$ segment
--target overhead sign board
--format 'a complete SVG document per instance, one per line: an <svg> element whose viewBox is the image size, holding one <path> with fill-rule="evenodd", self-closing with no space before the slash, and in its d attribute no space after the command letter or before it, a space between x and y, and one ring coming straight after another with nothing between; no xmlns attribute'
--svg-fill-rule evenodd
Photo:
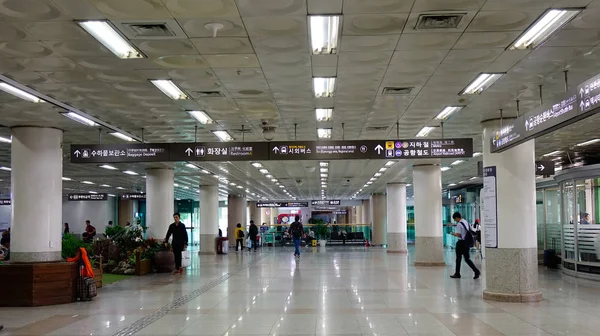
<svg viewBox="0 0 600 336"><path fill-rule="evenodd" d="M92 193L71 193L73 194L68 194L68 200L71 201L106 201L108 198L108 194L106 193L90 194Z"/></svg>
<svg viewBox="0 0 600 336"><path fill-rule="evenodd" d="M137 162L156 162L169 161L169 155L168 144L150 144L133 143L129 144L103 144L81 145L71 145L71 163L114 163Z"/></svg>
<svg viewBox="0 0 600 336"><path fill-rule="evenodd" d="M337 211L334 211L333 214L336 215L347 215L347 210L341 210Z"/></svg>
<svg viewBox="0 0 600 336"><path fill-rule="evenodd" d="M169 161L263 161L269 159L268 152L268 143L264 142L216 142L214 143L175 143L169 144L170 155L169 156Z"/></svg>
<svg viewBox="0 0 600 336"><path fill-rule="evenodd" d="M594 109L600 106L600 75L596 75L596 76L584 82L577 87L577 92L579 101L578 108L580 113L585 113Z"/></svg>
<svg viewBox="0 0 600 336"><path fill-rule="evenodd" d="M144 193L128 193L124 194L121 194L120 197L121 200L145 200L146 198L146 194Z"/></svg>
<svg viewBox="0 0 600 336"><path fill-rule="evenodd" d="M341 200L312 200L311 203L311 205L339 205L341 204Z"/></svg>
<svg viewBox="0 0 600 336"><path fill-rule="evenodd" d="M351 141L299 141L273 142L269 143L269 156L271 160L325 160L348 159L370 159L370 150L374 150L370 146L370 141L364 141L355 140Z"/></svg>
<svg viewBox="0 0 600 336"><path fill-rule="evenodd" d="M0 199L0 205L11 205L11 199Z"/></svg>
<svg viewBox="0 0 600 336"><path fill-rule="evenodd" d="M538 175L543 176L547 176L554 175L555 173L555 169L554 162L552 161L535 161L535 174Z"/></svg>
<svg viewBox="0 0 600 336"><path fill-rule="evenodd" d="M308 202L302 202L290 201L288 202L257 202L256 205L257 208L271 208L290 207L308 207Z"/></svg>
<svg viewBox="0 0 600 336"><path fill-rule="evenodd" d="M451 158L472 157L473 153L473 138L458 138L456 139L416 139L402 140L374 141L375 145L373 146L374 150L371 155L371 159L413 159L436 158Z"/></svg>

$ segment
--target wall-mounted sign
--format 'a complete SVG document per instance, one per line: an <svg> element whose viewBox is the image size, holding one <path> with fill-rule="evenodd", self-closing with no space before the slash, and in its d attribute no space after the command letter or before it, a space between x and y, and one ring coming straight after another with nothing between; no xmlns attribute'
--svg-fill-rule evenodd
<svg viewBox="0 0 600 336"><path fill-rule="evenodd" d="M341 204L341 200L312 200L311 203L311 205L339 205Z"/></svg>
<svg viewBox="0 0 600 336"><path fill-rule="evenodd" d="M535 171L536 175L545 176L555 175L555 169L554 162L552 161L535 161Z"/></svg>
<svg viewBox="0 0 600 336"><path fill-rule="evenodd" d="M302 202L290 201L288 202L257 202L256 205L257 208L275 208L286 207L284 208L291 207L308 207L308 202Z"/></svg>
<svg viewBox="0 0 600 336"><path fill-rule="evenodd" d="M497 209L497 190L496 169L495 165L490 167L484 167L482 196L483 200L483 230L485 238L485 244L486 248L498 248Z"/></svg>
<svg viewBox="0 0 600 336"><path fill-rule="evenodd" d="M71 193L73 194L68 194L68 200L71 201L106 201L108 198L108 194L106 193L90 194L92 193Z"/></svg>
<svg viewBox="0 0 600 336"><path fill-rule="evenodd" d="M128 193L124 194L121 194L120 197L121 200L145 200L146 198L146 194L144 193Z"/></svg>
<svg viewBox="0 0 600 336"><path fill-rule="evenodd" d="M347 215L347 211L345 210L340 210L338 211L334 211L333 214L336 215Z"/></svg>
<svg viewBox="0 0 600 336"><path fill-rule="evenodd" d="M11 199L0 199L0 205L11 205Z"/></svg>
<svg viewBox="0 0 600 336"><path fill-rule="evenodd" d="M133 162L154 162L169 161L169 155L168 144L147 144L134 143L130 144L103 144L81 145L71 145L71 163L110 163Z"/></svg>
<svg viewBox="0 0 600 336"><path fill-rule="evenodd" d="M215 143L175 143L169 144L170 153L169 158L170 161L261 161L269 159L268 150L268 143L264 142L217 142Z"/></svg>

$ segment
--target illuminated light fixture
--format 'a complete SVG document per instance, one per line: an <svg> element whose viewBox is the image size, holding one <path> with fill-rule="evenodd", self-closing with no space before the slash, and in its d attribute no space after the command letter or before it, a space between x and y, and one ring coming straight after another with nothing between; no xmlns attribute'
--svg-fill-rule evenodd
<svg viewBox="0 0 600 336"><path fill-rule="evenodd" d="M232 182L230 183L229 184L229 185L234 186L238 185L237 184L233 182Z"/></svg>
<svg viewBox="0 0 600 336"><path fill-rule="evenodd" d="M336 78L334 77L313 77L313 84L314 96L317 98L322 98L331 97L334 95Z"/></svg>
<svg viewBox="0 0 600 336"><path fill-rule="evenodd" d="M478 179L478 177L472 177L468 180L473 180Z"/></svg>
<svg viewBox="0 0 600 336"><path fill-rule="evenodd" d="M272 181L270 182L277 182L278 180L274 178L270 180Z"/></svg>
<svg viewBox="0 0 600 336"><path fill-rule="evenodd" d="M577 144L575 145L578 146L585 146L600 142L600 139L594 139L587 141Z"/></svg>
<svg viewBox="0 0 600 336"><path fill-rule="evenodd" d="M7 143L12 143L12 137L10 138L0 137L0 142Z"/></svg>
<svg viewBox="0 0 600 336"><path fill-rule="evenodd" d="M327 178L326 177L322 177L321 180L322 181L327 181Z"/></svg>
<svg viewBox="0 0 600 336"><path fill-rule="evenodd" d="M97 123L91 120L76 113L72 112L67 112L65 113L60 113L64 116L72 120L87 126L95 126L98 124Z"/></svg>
<svg viewBox="0 0 600 336"><path fill-rule="evenodd" d="M460 164L464 162L463 160L457 160L451 163L451 165L454 165L452 166Z"/></svg>
<svg viewBox="0 0 600 336"><path fill-rule="evenodd" d="M374 177L378 177L382 176L382 173L378 173L380 172L376 173L375 172Z"/></svg>
<svg viewBox="0 0 600 336"><path fill-rule="evenodd" d="M369 182L370 181L375 181L376 179L377 178L374 177L370 178Z"/></svg>
<svg viewBox="0 0 600 336"><path fill-rule="evenodd" d="M99 167L104 169L113 170L118 170L118 168L113 166L104 164L105 165L100 165Z"/></svg>
<svg viewBox="0 0 600 336"><path fill-rule="evenodd" d="M212 124L215 122L214 121L206 112L202 111L187 111L187 113L195 119L201 124Z"/></svg>
<svg viewBox="0 0 600 336"><path fill-rule="evenodd" d="M266 169L260 169L259 172L261 172L263 174L269 174L269 171Z"/></svg>
<svg viewBox="0 0 600 336"><path fill-rule="evenodd" d="M100 185L100 187L111 187L111 186L107 184L104 184Z"/></svg>
<svg viewBox="0 0 600 336"><path fill-rule="evenodd" d="M460 110L465 106L446 106L436 117L436 119L440 120L444 120L448 118L453 114L458 111Z"/></svg>
<svg viewBox="0 0 600 336"><path fill-rule="evenodd" d="M0 82L0 90L22 99L28 101L35 103L40 103L45 102L45 101L27 92L17 88L9 84L4 82Z"/></svg>
<svg viewBox="0 0 600 336"><path fill-rule="evenodd" d="M427 137L430 133L434 131L436 127L426 126L425 126L415 135L418 137Z"/></svg>
<svg viewBox="0 0 600 336"><path fill-rule="evenodd" d="M386 162L385 166L388 167L389 167L395 164L397 162L393 161L390 161Z"/></svg>
<svg viewBox="0 0 600 336"><path fill-rule="evenodd" d="M320 167L327 167L329 166L329 162L321 162L319 163Z"/></svg>
<svg viewBox="0 0 600 336"><path fill-rule="evenodd" d="M144 58L144 55L126 40L106 21L93 20L95 21L83 21L77 22L80 26L114 54L121 59L129 59Z"/></svg>
<svg viewBox="0 0 600 336"><path fill-rule="evenodd" d="M318 108L314 111L316 111L316 121L319 122L327 122L332 120L332 117L333 109L329 108L326 109L322 108Z"/></svg>
<svg viewBox="0 0 600 336"><path fill-rule="evenodd" d="M389 168L385 167L381 167L379 170L379 172L384 172Z"/></svg>
<svg viewBox="0 0 600 336"><path fill-rule="evenodd" d="M330 128L318 128L317 130L317 134L318 138L325 139L331 138L332 134L332 129Z"/></svg>
<svg viewBox="0 0 600 336"><path fill-rule="evenodd" d="M551 156L555 156L563 152L561 151L555 151L542 155L545 157Z"/></svg>
<svg viewBox="0 0 600 336"><path fill-rule="evenodd" d="M222 141L232 141L235 139L226 131L212 131L212 133Z"/></svg>
<svg viewBox="0 0 600 336"><path fill-rule="evenodd" d="M174 100L184 100L190 98L183 91L170 80L151 80L152 84L153 84L161 91L170 98Z"/></svg>
<svg viewBox="0 0 600 336"><path fill-rule="evenodd" d="M365 184L370 185L374 182L370 181L369 181Z"/></svg>
<svg viewBox="0 0 600 336"><path fill-rule="evenodd" d="M109 134L122 140L131 142L136 141L133 138L118 132L111 132Z"/></svg>
<svg viewBox="0 0 600 336"><path fill-rule="evenodd" d="M480 152L474 152L473 155L473 157L477 157L482 155L482 153Z"/></svg>
<svg viewBox="0 0 600 336"><path fill-rule="evenodd" d="M252 166L254 166L256 168L262 168L263 166L262 164L258 162L254 162L253 164L252 162Z"/></svg>
<svg viewBox="0 0 600 336"><path fill-rule="evenodd" d="M582 11L578 8L566 8L564 9L550 9L545 12L537 19L535 23L528 28L524 33L520 35L514 43L510 46L509 50L526 49L533 49L540 45Z"/></svg>
<svg viewBox="0 0 600 336"><path fill-rule="evenodd" d="M413 184L408 183L410 184L406 184L406 187L409 187Z"/></svg>
<svg viewBox="0 0 600 336"><path fill-rule="evenodd" d="M97 192L95 191L89 191L90 194L97 194Z"/></svg>
<svg viewBox="0 0 600 336"><path fill-rule="evenodd" d="M120 190L124 190L124 188L122 187L116 187L116 189Z"/></svg>
<svg viewBox="0 0 600 336"><path fill-rule="evenodd" d="M89 181L83 181L80 183L85 184L92 185L96 183Z"/></svg>
<svg viewBox="0 0 600 336"><path fill-rule="evenodd" d="M70 181L73 179L66 177L62 177L62 180L65 181Z"/></svg>
<svg viewBox="0 0 600 336"><path fill-rule="evenodd" d="M284 185L279 185L280 188L285 188Z"/></svg>
<svg viewBox="0 0 600 336"><path fill-rule="evenodd" d="M131 171L127 170L122 172L129 175L131 175L136 176L134 175L139 175L138 173Z"/></svg>
<svg viewBox="0 0 600 336"><path fill-rule="evenodd" d="M193 169L199 169L199 167L193 164L189 163L185 165L187 167Z"/></svg>
<svg viewBox="0 0 600 336"><path fill-rule="evenodd" d="M117 197L113 194L108 194L109 197Z"/></svg>
<svg viewBox="0 0 600 336"><path fill-rule="evenodd" d="M274 177L273 175L269 174L265 175L265 177L269 179L270 179Z"/></svg>
<svg viewBox="0 0 600 336"><path fill-rule="evenodd" d="M451 167L443 166L445 167L441 167L441 171L443 172L447 171L451 169Z"/></svg>
<svg viewBox="0 0 600 336"><path fill-rule="evenodd" d="M309 16L309 24L312 55L329 54L336 54L338 49L340 26L340 16Z"/></svg>
<svg viewBox="0 0 600 336"><path fill-rule="evenodd" d="M448 187L456 186L458 184L453 183L450 183L449 185L448 183Z"/></svg>
<svg viewBox="0 0 600 336"><path fill-rule="evenodd" d="M458 95L470 95L479 94L491 86L500 78L505 74L503 73L481 73L464 89Z"/></svg>
<svg viewBox="0 0 600 336"><path fill-rule="evenodd" d="M325 173L323 173L319 175L321 176L319 177L325 178L329 175Z"/></svg>
<svg viewBox="0 0 600 336"><path fill-rule="evenodd" d="M323 173L327 173L328 172L328 168L320 168L320 172Z"/></svg>

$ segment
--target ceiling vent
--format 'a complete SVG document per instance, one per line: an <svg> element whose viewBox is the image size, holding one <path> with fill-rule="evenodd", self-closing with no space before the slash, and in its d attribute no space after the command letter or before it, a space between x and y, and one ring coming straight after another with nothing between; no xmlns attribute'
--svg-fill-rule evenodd
<svg viewBox="0 0 600 336"><path fill-rule="evenodd" d="M194 91L193 93L198 97L210 98L223 97L225 96L219 91Z"/></svg>
<svg viewBox="0 0 600 336"><path fill-rule="evenodd" d="M135 37L139 38L160 37L173 37L177 35L164 23L125 23L124 25L128 27L134 33Z"/></svg>
<svg viewBox="0 0 600 336"><path fill-rule="evenodd" d="M386 131L388 128L388 126L369 126L371 127L366 127L366 131Z"/></svg>
<svg viewBox="0 0 600 336"><path fill-rule="evenodd" d="M415 27L416 30L435 29L444 29L457 28L463 17L466 13L454 13L452 14L421 14L418 19L417 23Z"/></svg>
<svg viewBox="0 0 600 336"><path fill-rule="evenodd" d="M187 38L187 36L175 19L167 19L158 21L138 20L130 20L111 20L117 29L129 39L135 40L136 39L153 40L181 38Z"/></svg>
<svg viewBox="0 0 600 336"><path fill-rule="evenodd" d="M411 93L414 88L415 87L385 87L382 94L387 95L407 95Z"/></svg>

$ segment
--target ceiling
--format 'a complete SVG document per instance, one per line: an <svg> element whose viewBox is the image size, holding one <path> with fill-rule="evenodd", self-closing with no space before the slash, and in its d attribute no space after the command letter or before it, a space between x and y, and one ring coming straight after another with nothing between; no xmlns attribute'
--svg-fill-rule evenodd
<svg viewBox="0 0 600 336"><path fill-rule="evenodd" d="M516 99L522 113L540 105L539 85L546 100L565 90L563 70L568 69L569 86L574 86L600 72L600 20L600 0L197 0L0 0L0 74L71 106L140 139L149 142L217 141L211 130L227 130L238 140L263 141L261 124L265 121L277 127L274 140L316 140L316 126L333 128L332 139L412 138L424 126L440 126L435 117L446 105L467 105L443 125L444 137L474 137L476 150L481 150L481 121L491 118L516 116ZM58 114L62 110L51 104L33 104L0 91L0 124L7 127L18 125L42 125L64 129L64 144L115 143L122 141L107 134L108 129L88 128ZM148 57L120 60L72 21L86 19L107 19L117 26L127 23L167 23L179 36L161 39L129 39ZM65 152L64 175L74 180L64 182L65 192L90 191L115 193L144 189L144 170L157 164L118 164L119 171L111 171L92 165L70 164ZM221 193L243 193L247 187L251 198L287 198L280 189L248 162L217 162L200 166L238 185L225 187ZM542 46L532 50L505 50L508 46L549 7L588 7ZM295 198L310 199L320 198L319 162L262 162ZM385 161L331 161L326 195L331 198L349 198L384 165ZM311 55L307 21L309 14L343 14L340 48L336 55ZM159 165L175 169L177 198L197 198L198 184L215 184L219 179L179 163ZM575 130L541 138L536 141L537 156L590 139L598 130L591 122ZM420 13L441 12L466 14L456 29L414 30ZM411 161L400 161L358 196L382 191L389 180L411 182ZM486 91L477 96L461 96L457 94L482 71L508 73ZM464 181L475 175L478 158L470 159L443 173L444 185ZM335 98L313 98L312 76L337 76ZM171 100L150 83L148 79L171 79L193 98L186 100ZM315 122L314 107L334 108L333 120L325 125ZM185 110L204 110L217 122L213 125L199 125ZM415 87L409 95L384 95L383 87ZM10 166L10 145L0 143L0 165ZM0 170L0 192L9 193L9 172ZM212 21L224 25L215 39L205 25ZM202 98L199 91L220 91L224 97ZM123 170L135 170L140 176L124 175ZM429 137L442 137L440 127ZM10 135L10 129L3 128L0 135ZM93 181L95 185L80 184L84 180Z"/></svg>

